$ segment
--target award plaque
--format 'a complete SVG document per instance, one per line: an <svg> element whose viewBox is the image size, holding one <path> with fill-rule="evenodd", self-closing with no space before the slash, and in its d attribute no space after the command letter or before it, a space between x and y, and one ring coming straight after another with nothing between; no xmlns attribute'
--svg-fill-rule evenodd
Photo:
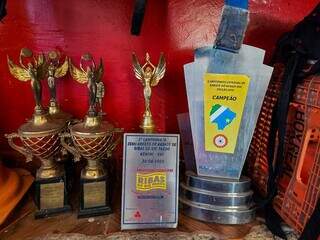
<svg viewBox="0 0 320 240"><path fill-rule="evenodd" d="M197 171L198 177L188 171L186 181L181 186L180 203L185 214L200 220L225 224L240 224L247 223L253 220L255 216L255 208L251 197L250 180L241 174L266 91L270 80L273 68L263 64L265 50L242 44L242 42L248 21L248 13L247 4L236 6L239 1L228 1L224 7L221 22L214 46L196 49L194 62L185 65L184 70L189 110L191 127Z"/></svg>
<svg viewBox="0 0 320 240"><path fill-rule="evenodd" d="M121 224L121 229L168 228L176 228L178 219L178 191L179 135L175 134L155 134L156 127L152 117L150 105L151 93L152 87L156 86L164 76L166 69L165 59L163 54L160 55L159 63L156 67L151 63L149 54L146 52L146 62L141 66L135 54L132 57L133 69L135 77L139 79L143 87L143 94L145 102L145 110L140 127L143 133L124 133L123 162L122 201Z"/></svg>
<svg viewBox="0 0 320 240"><path fill-rule="evenodd" d="M176 228L178 219L178 187L179 179L178 175L179 153L179 135L175 134L150 134L126 133L124 136L123 175L122 198L121 229L165 228Z"/></svg>
<svg viewBox="0 0 320 240"><path fill-rule="evenodd" d="M47 67L45 59L42 54L34 58L31 50L23 48L20 54L20 66L16 65L8 58L8 64L10 72L14 77L21 81L30 81L33 91L36 105L34 111L33 118L20 126L17 133L7 134L9 145L14 149L26 156L27 162L32 160L33 156L37 157L41 162L41 167L37 170L35 184L35 200L38 210L35 214L35 218L41 218L49 216L53 214L71 210L67 200L66 178L64 169L60 165L56 163L57 156L61 149L59 135L65 128L65 122L53 119L44 109L41 104L42 90L41 80L45 77L46 67ZM24 64L23 59L30 59L26 67ZM20 139L21 146L15 143L16 138Z"/></svg>
<svg viewBox="0 0 320 240"><path fill-rule="evenodd" d="M86 116L83 122L80 122L74 125L69 126L69 133L64 133L60 135L62 144L68 151L74 155L74 160L79 161L81 157L87 160L87 164L81 172L80 185L80 204L78 217L84 217L97 216L111 213L110 200L110 193L109 189L111 184L107 171L104 167L104 162L110 159L113 149L119 144L122 134L122 129L115 128L112 124L103 120L102 107L102 96L101 91L98 96L99 84L102 83L103 67L102 60L97 68L91 54L85 54L81 57L80 66L80 70L70 62L70 71L73 79L82 84L87 84L89 95L89 108Z"/></svg>

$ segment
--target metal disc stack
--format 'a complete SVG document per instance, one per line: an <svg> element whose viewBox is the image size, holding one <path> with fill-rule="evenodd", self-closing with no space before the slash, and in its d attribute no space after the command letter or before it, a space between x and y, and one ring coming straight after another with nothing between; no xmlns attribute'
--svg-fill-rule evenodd
<svg viewBox="0 0 320 240"><path fill-rule="evenodd" d="M186 172L186 180L180 184L180 196L179 198L180 206L184 214L196 219L208 222L212 222L222 224L244 224L253 221L255 217L255 210L252 198L253 193L250 188L251 183L250 179L246 177L242 177L238 180L223 179L208 177L197 176L192 172Z"/></svg>

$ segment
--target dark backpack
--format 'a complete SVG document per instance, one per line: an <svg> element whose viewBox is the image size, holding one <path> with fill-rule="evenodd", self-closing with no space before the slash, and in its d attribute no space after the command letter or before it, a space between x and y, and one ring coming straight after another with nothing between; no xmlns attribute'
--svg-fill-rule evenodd
<svg viewBox="0 0 320 240"><path fill-rule="evenodd" d="M269 176L267 186L267 196L264 201L266 217L266 223L269 229L275 234L285 239L285 235L280 226L281 219L272 206L272 201L277 193L277 177L282 173L283 169L284 150L287 116L289 107L289 103L292 98L295 88L302 80L309 76L320 72L320 4L318 4L314 10L306 17L302 21L296 25L292 31L285 34L279 39L275 53L272 60L272 64L281 63L285 65L282 81L282 86L272 118L268 149L268 166ZM306 226L300 238L301 239L316 239L320 232L319 224L320 214L319 201L317 207ZM278 147L274 148L277 141ZM310 66L310 60L312 60L312 64Z"/></svg>

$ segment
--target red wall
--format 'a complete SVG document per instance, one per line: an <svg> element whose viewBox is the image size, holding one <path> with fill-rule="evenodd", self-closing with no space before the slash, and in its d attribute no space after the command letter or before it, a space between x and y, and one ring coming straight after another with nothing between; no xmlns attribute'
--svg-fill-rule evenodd
<svg viewBox="0 0 320 240"><path fill-rule="evenodd" d="M29 83L20 82L9 75L6 60L7 54L17 61L21 47L28 47L37 52L50 50L56 48L72 58L74 63L78 63L80 56L85 52L91 52L95 58L103 57L105 67L104 81L106 88L106 94L104 102L108 120L117 123L127 131L139 131L138 127L144 108L141 83L133 76L131 64L131 54L134 50L142 61L146 50L150 53L152 61L156 63L161 51L165 53L167 64L167 73L158 86L153 89L152 108L155 121L160 130L171 133L178 131L176 118L176 114L188 111L183 74L183 64L192 61L194 48L213 43L223 2L213 0L148 0L141 36L130 36L131 17L135 0L10 0L7 7L8 15L0 26L0 105L1 109L0 114L1 123L0 132L0 151L7 155L10 151L3 134L14 131L28 118L32 115L34 103ZM250 5L250 24L246 36L245 43L266 49L268 59L272 52L276 40L282 32L290 29L295 23L303 18L316 4L319 0L251 0ZM85 85L80 85L68 76L58 83L58 97L62 108L80 119L85 115L87 108L87 89ZM48 103L48 92L45 88L44 95L44 104Z"/></svg>

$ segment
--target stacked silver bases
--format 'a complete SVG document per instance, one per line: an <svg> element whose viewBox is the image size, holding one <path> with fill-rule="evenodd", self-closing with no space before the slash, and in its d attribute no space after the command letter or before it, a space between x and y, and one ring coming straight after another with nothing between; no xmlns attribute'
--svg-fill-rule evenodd
<svg viewBox="0 0 320 240"><path fill-rule="evenodd" d="M180 184L180 198L179 196L180 207L184 214L196 219L208 222L212 222L222 224L244 224L253 221L255 217L255 209L253 205L252 198L253 193L250 189L250 179L246 177L241 177L240 181L198 176L191 172L186 172L186 180Z"/></svg>

